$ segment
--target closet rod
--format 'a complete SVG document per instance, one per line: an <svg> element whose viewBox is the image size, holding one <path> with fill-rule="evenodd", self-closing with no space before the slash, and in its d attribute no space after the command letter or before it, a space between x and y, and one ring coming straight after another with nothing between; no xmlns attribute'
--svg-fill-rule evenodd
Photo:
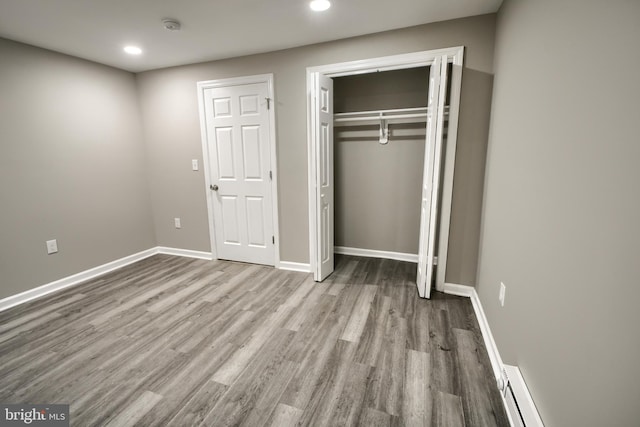
<svg viewBox="0 0 640 427"><path fill-rule="evenodd" d="M390 110L375 110L358 112L340 113L334 113L334 122L370 121L381 120L407 119L410 118L422 118L426 120L428 109L427 107L421 107L417 108L398 109ZM445 115L448 114L448 105L445 108Z"/></svg>
<svg viewBox="0 0 640 427"><path fill-rule="evenodd" d="M422 118L426 119L428 113L424 113L420 114L408 114L389 116L379 116L381 115L373 116L369 116L346 118L334 118L334 122L342 122L361 121L384 120L400 119L413 118Z"/></svg>
<svg viewBox="0 0 640 427"><path fill-rule="evenodd" d="M370 115L388 114L391 113L408 113L427 112L428 107L419 107L415 108L392 109L382 110L370 110L355 112L335 113L334 116L345 117L361 115L365 114Z"/></svg>

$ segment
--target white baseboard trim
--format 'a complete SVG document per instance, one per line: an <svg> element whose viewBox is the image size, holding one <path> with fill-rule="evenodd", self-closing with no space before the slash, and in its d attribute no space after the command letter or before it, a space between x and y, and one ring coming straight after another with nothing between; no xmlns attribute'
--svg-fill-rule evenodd
<svg viewBox="0 0 640 427"><path fill-rule="evenodd" d="M157 253L177 256L193 258L208 260L212 260L213 256L211 252L207 252L191 250L166 247L158 246L160 247L156 247Z"/></svg>
<svg viewBox="0 0 640 427"><path fill-rule="evenodd" d="M213 259L212 253L198 251L157 246L107 263L72 275L5 298L0 300L0 311L2 311L66 288L73 286L128 265L157 254L164 254L209 260Z"/></svg>
<svg viewBox="0 0 640 427"><path fill-rule="evenodd" d="M488 322L478 295L474 287L466 285L462 285L449 283L444 283L444 292L448 294L470 298L474 312L478 321L483 338L491 363L492 367L499 389L502 389L502 375L503 363L498 351L497 347L489 326Z"/></svg>
<svg viewBox="0 0 640 427"><path fill-rule="evenodd" d="M151 248L101 265L38 287L4 298L0 300L0 311L16 306L52 293L81 283L104 274L149 257L158 253L157 248Z"/></svg>
<svg viewBox="0 0 640 427"><path fill-rule="evenodd" d="M311 272L310 265L311 264L305 263L301 263L285 261L280 261L277 267L278 268L284 270L295 271L307 273Z"/></svg>
<svg viewBox="0 0 640 427"><path fill-rule="evenodd" d="M471 302L479 324L483 338L491 363L499 390L503 388L503 379L502 375L503 363L493 336L486 316L475 288L471 287Z"/></svg>
<svg viewBox="0 0 640 427"><path fill-rule="evenodd" d="M500 391L501 398L510 423L512 426L517 425L512 418L504 393L507 381L505 366L502 360L492 333L485 313L475 288L471 286L448 283L444 283L444 293L470 298L474 312L478 321L485 346L487 350L497 386ZM536 423L531 424L535 426L543 426L532 399L521 376L515 380L521 382L519 387L526 389L526 404L534 410Z"/></svg>
<svg viewBox="0 0 640 427"><path fill-rule="evenodd" d="M459 296L467 297L471 298L475 288L471 286L448 283L444 283L444 287L443 292L447 294Z"/></svg>
<svg viewBox="0 0 640 427"><path fill-rule="evenodd" d="M383 258L418 263L418 254L401 253L397 252L383 251L339 246L335 246L333 251L337 254L366 257Z"/></svg>

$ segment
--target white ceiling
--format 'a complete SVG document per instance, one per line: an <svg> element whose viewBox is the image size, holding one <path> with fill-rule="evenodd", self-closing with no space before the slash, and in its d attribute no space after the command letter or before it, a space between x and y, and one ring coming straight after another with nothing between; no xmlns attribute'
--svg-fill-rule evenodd
<svg viewBox="0 0 640 427"><path fill-rule="evenodd" d="M332 0L332 7L326 12L316 13L309 9L307 0L0 0L0 37L7 38L98 62L134 72L270 51L439 21L496 12L503 0ZM168 17L178 19L182 25L182 31L172 32L164 29L161 20ZM144 54L136 57L125 54L121 49L128 44L136 44L144 50Z"/></svg>

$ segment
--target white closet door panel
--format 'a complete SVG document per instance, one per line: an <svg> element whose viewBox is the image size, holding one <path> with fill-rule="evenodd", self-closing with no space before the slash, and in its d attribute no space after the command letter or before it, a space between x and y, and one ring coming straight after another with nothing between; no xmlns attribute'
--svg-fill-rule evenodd
<svg viewBox="0 0 640 427"><path fill-rule="evenodd" d="M431 66L430 71L425 155L422 190L421 208L420 236L417 272L417 284L419 295L425 298L429 298L431 289L431 279L433 275L433 253L432 242L435 237L435 226L438 218L434 213L433 204L437 202L437 182L434 182L436 165L439 171L439 160L436 160L437 153L441 153L442 131L438 132L438 115L444 113L443 103L445 86L441 87L443 71L446 76L447 64L447 56L436 58ZM438 112L442 106L442 111Z"/></svg>
<svg viewBox="0 0 640 427"><path fill-rule="evenodd" d="M333 80L321 74L316 74L317 78L315 86L315 109L317 124L316 128L317 132L316 138L318 150L317 157L319 161L316 173L318 220L318 232L317 239L319 246L320 262L317 266L316 279L321 281L333 272L334 268L334 187L333 154Z"/></svg>
<svg viewBox="0 0 640 427"><path fill-rule="evenodd" d="M435 245L438 221L440 184L443 146L444 124L444 115L446 95L446 90L448 82L448 77L447 73L448 69L447 57L443 56L441 60L440 80L438 102L436 117L436 131L434 149L433 174L431 189L431 211L429 215L427 253L426 286L425 293L425 297L430 297L431 285L434 275L434 267Z"/></svg>

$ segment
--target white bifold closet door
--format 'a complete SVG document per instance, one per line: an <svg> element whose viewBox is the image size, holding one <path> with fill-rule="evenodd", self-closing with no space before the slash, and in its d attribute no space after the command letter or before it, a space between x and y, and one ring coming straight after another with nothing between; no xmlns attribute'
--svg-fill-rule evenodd
<svg viewBox="0 0 640 427"><path fill-rule="evenodd" d="M315 127L317 145L316 160L316 204L318 211L317 241L319 242L319 261L316 266L316 280L323 280L334 271L334 193L333 128L333 79L318 73L315 83L315 91L314 98L317 123Z"/></svg>
<svg viewBox="0 0 640 427"><path fill-rule="evenodd" d="M427 127L423 181L421 199L421 215L417 278L418 294L424 298L429 298L434 274L434 257L438 219L438 206L443 148L443 133L448 63L447 56L443 55L435 59L430 69ZM320 282L334 271L334 179L333 156L333 80L322 73L314 73L312 128L314 133L315 147L312 164L315 169L313 175L315 198L316 233L315 238L315 264L314 279Z"/></svg>
<svg viewBox="0 0 640 427"><path fill-rule="evenodd" d="M419 296L429 299L434 271L434 256L438 217L438 208L443 143L444 109L446 95L448 63L446 56L436 58L430 70L425 157L422 191L420 233L417 275L417 284Z"/></svg>

